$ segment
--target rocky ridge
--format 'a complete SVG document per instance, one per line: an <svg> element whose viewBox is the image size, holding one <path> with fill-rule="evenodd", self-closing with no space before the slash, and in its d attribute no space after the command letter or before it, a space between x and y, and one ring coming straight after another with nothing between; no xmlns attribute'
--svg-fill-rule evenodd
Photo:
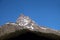
<svg viewBox="0 0 60 40"><path fill-rule="evenodd" d="M0 27L0 37L6 35L4 34L8 34L16 31L17 30L27 29L31 31L35 31L43 33L48 33L46 34L50 33L56 35L60 37L60 31L51 29L46 27L42 27L38 25L32 20L27 16L21 15L20 16L17 20L16 23L10 22L9 22L5 24ZM52 34L52 36L53 36L53 35Z"/></svg>

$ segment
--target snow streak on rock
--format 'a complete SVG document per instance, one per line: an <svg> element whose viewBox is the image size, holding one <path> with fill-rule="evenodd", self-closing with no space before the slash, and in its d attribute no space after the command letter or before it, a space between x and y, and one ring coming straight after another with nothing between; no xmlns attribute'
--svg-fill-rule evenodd
<svg viewBox="0 0 60 40"><path fill-rule="evenodd" d="M28 16L20 15L21 16L17 19L17 23L21 26L25 26L25 27L30 29L34 29L33 26L35 23L35 22L31 20Z"/></svg>

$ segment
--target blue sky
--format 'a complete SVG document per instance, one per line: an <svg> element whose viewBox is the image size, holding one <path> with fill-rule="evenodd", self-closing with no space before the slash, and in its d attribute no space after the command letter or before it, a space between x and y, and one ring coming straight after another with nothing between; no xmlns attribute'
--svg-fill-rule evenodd
<svg viewBox="0 0 60 40"><path fill-rule="evenodd" d="M22 13L27 16L28 16L32 19L39 25L44 26L48 26L46 27L52 28L58 30L60 30L60 0L0 0L0 25L2 25L8 22L16 22L16 20L21 13Z"/></svg>

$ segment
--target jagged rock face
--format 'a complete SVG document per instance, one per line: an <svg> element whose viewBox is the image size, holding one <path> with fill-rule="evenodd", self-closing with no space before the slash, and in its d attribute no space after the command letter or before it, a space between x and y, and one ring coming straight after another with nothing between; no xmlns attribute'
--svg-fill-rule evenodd
<svg viewBox="0 0 60 40"><path fill-rule="evenodd" d="M12 22L7 23L1 27L0 27L0 40L6 39L5 38L9 40L17 40L17 39L23 40L25 38L25 40L30 40L31 39L31 40L60 40L60 31L57 30L54 30L49 28L46 28L46 27L42 27L38 25L32 20L28 16L21 15L19 18L17 19L16 23L12 23ZM19 32L16 32L18 30ZM11 33L13 33L11 34ZM15 35L17 35L15 36ZM30 36L30 38L29 37ZM31 36L33 36L31 37ZM23 38L21 39L21 38ZM23 31L22 31L23 30ZM6 34L7 34L7 35ZM27 37L27 38L26 37ZM32 37L33 37L33 38ZM13 39L12 39L13 38ZM31 38L32 38L32 39Z"/></svg>
<svg viewBox="0 0 60 40"><path fill-rule="evenodd" d="M22 26L26 26L26 28L34 29L33 26L36 25L34 21L32 20L27 16L22 15L17 19L16 23L18 23L18 25Z"/></svg>
<svg viewBox="0 0 60 40"><path fill-rule="evenodd" d="M31 18L30 20L28 16L21 15L17 20L17 23L21 26L25 26L31 22Z"/></svg>

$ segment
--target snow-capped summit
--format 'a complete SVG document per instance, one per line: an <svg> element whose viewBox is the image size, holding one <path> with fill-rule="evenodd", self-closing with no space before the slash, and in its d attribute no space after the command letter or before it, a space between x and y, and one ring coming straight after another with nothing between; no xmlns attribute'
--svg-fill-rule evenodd
<svg viewBox="0 0 60 40"><path fill-rule="evenodd" d="M31 22L31 20L28 16L20 15L21 16L17 19L17 23L21 26L24 26Z"/></svg>
<svg viewBox="0 0 60 40"><path fill-rule="evenodd" d="M18 23L18 25L22 26L26 26L28 28L35 29L31 26L36 25L34 21L29 18L29 17L22 14L21 14L17 20L16 23Z"/></svg>

